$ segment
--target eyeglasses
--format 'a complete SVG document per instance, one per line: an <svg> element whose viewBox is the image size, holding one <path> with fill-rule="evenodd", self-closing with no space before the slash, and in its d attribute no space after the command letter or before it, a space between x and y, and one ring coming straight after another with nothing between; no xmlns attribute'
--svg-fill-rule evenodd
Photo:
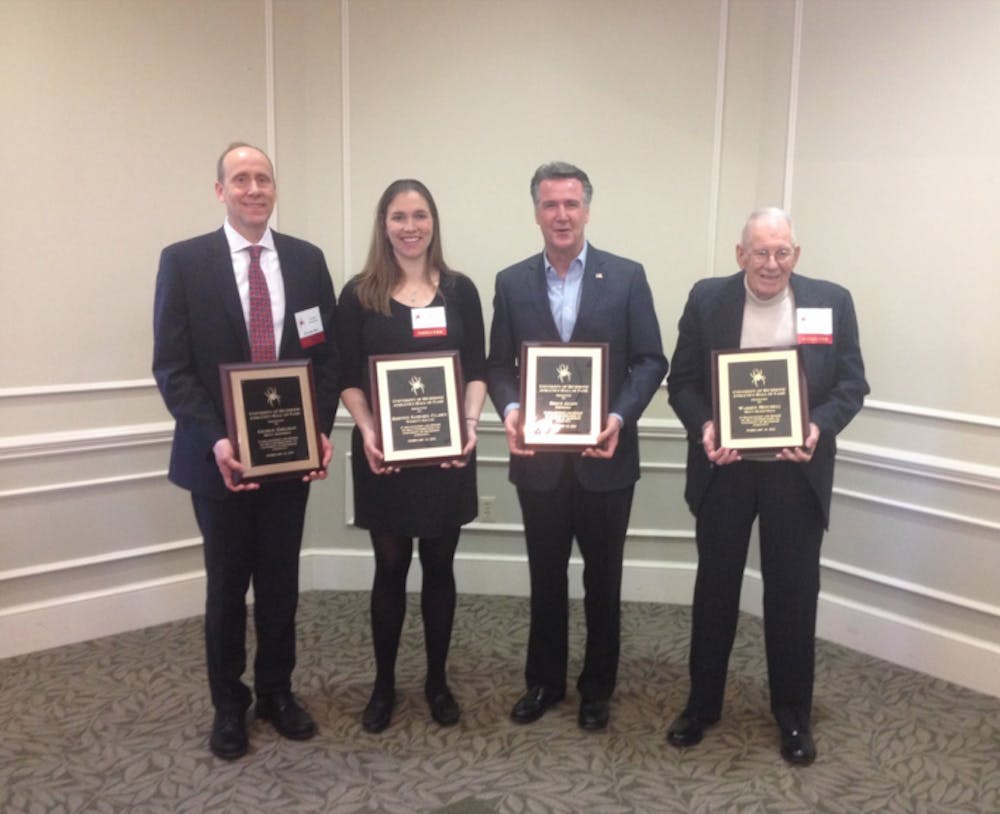
<svg viewBox="0 0 1000 814"><path fill-rule="evenodd" d="M794 254L794 250L787 248L781 248L771 252L765 249L758 249L751 252L752 256L758 261L766 264L772 255L777 263L784 263L791 259Z"/></svg>

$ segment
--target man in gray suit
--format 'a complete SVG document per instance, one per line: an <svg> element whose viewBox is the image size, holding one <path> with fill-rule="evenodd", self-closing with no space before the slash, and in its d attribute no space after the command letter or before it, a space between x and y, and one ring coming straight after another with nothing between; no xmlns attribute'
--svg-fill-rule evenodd
<svg viewBox="0 0 1000 814"><path fill-rule="evenodd" d="M514 722L531 723L565 696L568 653L568 561L575 536L583 558L587 641L583 668L577 683L581 699L578 721L583 730L602 730L609 721L609 702L615 686L619 658L620 598L624 546L635 482L639 479L638 419L668 371L651 294L642 265L594 248L584 238L593 188L585 172L572 165L556 161L539 167L530 183L536 218L544 239L544 251L499 272L496 281L488 370L488 393L503 418L510 452L509 478L516 486L523 517L531 583L531 622L525 674L527 690L511 711ZM608 343L609 418L595 445L581 453L534 452L525 448L520 431L519 356L524 341Z"/></svg>
<svg viewBox="0 0 1000 814"><path fill-rule="evenodd" d="M771 708L781 731L781 754L790 764L809 765L817 755L811 732L816 610L818 597L820 544L829 519L836 445L835 438L861 408L869 389L860 350L856 317L850 292L838 285L793 274L800 253L788 213L775 207L751 213L735 251L741 271L728 277L703 279L694 285L679 324L679 335L668 380L668 399L688 432L686 500L696 519L698 558L690 652L690 693L684 710L668 728L668 741L679 748L696 744L721 714L728 661L736 630L741 584L752 525L758 517L764 597L764 619ZM807 382L809 423L803 447L782 449L772 461L744 460L735 449L719 447L712 411L712 350L799 345Z"/></svg>

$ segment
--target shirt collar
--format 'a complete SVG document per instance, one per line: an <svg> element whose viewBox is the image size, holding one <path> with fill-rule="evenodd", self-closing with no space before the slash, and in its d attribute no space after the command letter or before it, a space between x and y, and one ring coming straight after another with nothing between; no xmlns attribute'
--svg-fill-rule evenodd
<svg viewBox="0 0 1000 814"><path fill-rule="evenodd" d="M260 240L255 244L249 241L232 226L226 217L223 226L231 254L235 254L246 249L252 245L260 245L267 249L274 250L273 235L269 225L266 229Z"/></svg>
<svg viewBox="0 0 1000 814"><path fill-rule="evenodd" d="M585 269L589 243L585 240L582 250L570 264L567 274L572 273L578 269L580 274ZM547 254L543 252L543 263L546 276L556 275L557 272L548 259Z"/></svg>
<svg viewBox="0 0 1000 814"><path fill-rule="evenodd" d="M748 283L748 278L745 273L744 278L744 286L748 300L756 306L764 308L775 307L788 300L792 293L790 278L782 291L778 294L768 299L763 299L757 296L751 289Z"/></svg>

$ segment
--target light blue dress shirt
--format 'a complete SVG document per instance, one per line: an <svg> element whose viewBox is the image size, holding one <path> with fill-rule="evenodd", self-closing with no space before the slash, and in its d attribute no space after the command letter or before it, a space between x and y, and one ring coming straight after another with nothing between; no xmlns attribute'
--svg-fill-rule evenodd
<svg viewBox="0 0 1000 814"><path fill-rule="evenodd" d="M544 254L544 266L550 309L562 341L568 342L572 335L578 315L584 270L587 256L588 244L584 242L583 248L578 256L572 260L565 276L561 277Z"/></svg>

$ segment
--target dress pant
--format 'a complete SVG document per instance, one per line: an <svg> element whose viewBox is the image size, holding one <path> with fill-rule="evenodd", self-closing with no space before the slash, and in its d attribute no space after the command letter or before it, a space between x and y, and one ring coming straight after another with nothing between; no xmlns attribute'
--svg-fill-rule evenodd
<svg viewBox="0 0 1000 814"><path fill-rule="evenodd" d="M620 646L620 604L623 553L634 487L605 492L586 491L579 483L574 472L572 456L567 454L558 485L550 491L517 490L524 522L531 586L529 639L525 675L527 686L543 685L557 693L565 693L568 656L568 564L575 536L584 562L585 613L587 634L584 663L577 685L582 698L589 701L610 699L616 683Z"/></svg>
<svg viewBox="0 0 1000 814"><path fill-rule="evenodd" d="M737 626L740 595L752 524L759 517L765 641L772 713L784 729L808 729L810 722L814 676L816 612L819 588L819 559L824 523L819 504L798 463L744 461L718 468L698 511L696 527L698 566L694 597L690 666L691 690L686 712L712 721L721 714L729 658Z"/></svg>
<svg viewBox="0 0 1000 814"><path fill-rule="evenodd" d="M236 493L221 500L192 495L194 510L202 534L207 580L205 631L208 675L213 705L219 710L245 711L253 701L251 692L241 679L246 667L246 593L252 581L254 592L254 616L257 644L254 666L254 687L258 696L290 690L296 655L295 619L298 599L299 557L309 485L297 480L263 484L259 490Z"/></svg>

